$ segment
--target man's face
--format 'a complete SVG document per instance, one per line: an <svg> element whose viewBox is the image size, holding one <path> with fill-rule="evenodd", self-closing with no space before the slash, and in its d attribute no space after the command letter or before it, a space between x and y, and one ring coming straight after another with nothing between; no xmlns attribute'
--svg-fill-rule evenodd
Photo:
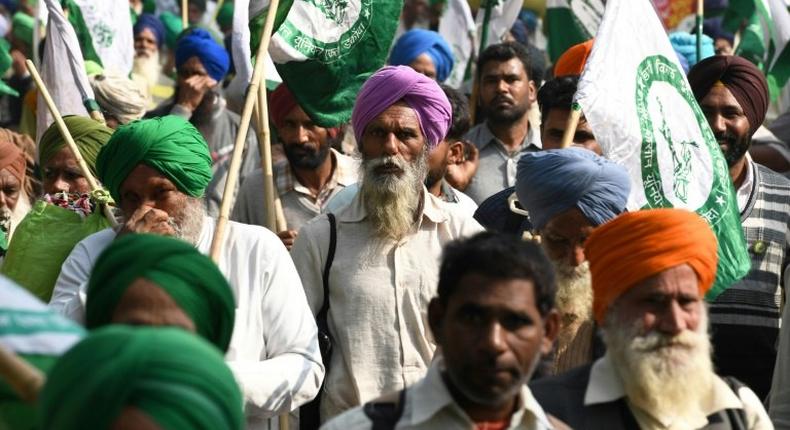
<svg viewBox="0 0 790 430"><path fill-rule="evenodd" d="M743 158L749 149L751 142L750 124L742 108L729 89L722 85L713 85L708 94L699 101L700 106L719 144L727 163L731 167Z"/></svg>
<svg viewBox="0 0 790 430"><path fill-rule="evenodd" d="M722 38L717 38L714 43L715 55L733 55L734 52L732 44L729 40Z"/></svg>
<svg viewBox="0 0 790 430"><path fill-rule="evenodd" d="M587 238L593 231L593 227L579 209L574 207L551 218L540 232L541 238L541 243L549 258L559 266L574 267L580 266L586 260L584 252L584 245Z"/></svg>
<svg viewBox="0 0 790 430"><path fill-rule="evenodd" d="M541 136L542 146L544 150L553 149L560 149L562 146L562 140L570 114L570 110L553 108L549 111L541 125ZM589 124L583 115L579 121L573 139L572 146L579 147L592 151L598 155L602 155L602 150L595 137Z"/></svg>
<svg viewBox="0 0 790 430"><path fill-rule="evenodd" d="M143 164L138 164L122 183L120 189L120 206L124 215L128 218L136 211L141 208L154 208L166 212L177 224L183 222L184 209L187 205L188 196L180 191L172 181L155 169Z"/></svg>
<svg viewBox="0 0 790 430"><path fill-rule="evenodd" d="M522 63L518 58L513 58L507 61L501 62L493 60L484 64L480 79L480 101L489 121L498 124L511 124L522 118L527 112L535 98L535 83L529 79Z"/></svg>
<svg viewBox="0 0 790 430"><path fill-rule="evenodd" d="M428 159L428 172L425 183L428 188L434 185L443 179L447 171L448 165L448 156L450 144L445 138L438 145L429 152Z"/></svg>
<svg viewBox="0 0 790 430"><path fill-rule="evenodd" d="M147 58L153 56L158 50L157 41L153 32L149 29L145 28L136 35L135 34L134 41L135 55L139 57L145 57Z"/></svg>
<svg viewBox="0 0 790 430"><path fill-rule="evenodd" d="M290 164L296 168L307 169L316 169L325 162L330 152L330 145L327 129L316 125L300 106L295 106L284 118L282 126L277 131Z"/></svg>
<svg viewBox="0 0 790 430"><path fill-rule="evenodd" d="M0 208L6 208L10 211L14 210L20 197L22 194L22 185L18 178L11 173L8 169L2 169L0 172Z"/></svg>
<svg viewBox="0 0 790 430"><path fill-rule="evenodd" d="M199 23L205 11L201 10L197 5L193 4L188 4L188 21L190 25L193 25Z"/></svg>
<svg viewBox="0 0 790 430"><path fill-rule="evenodd" d="M361 148L362 155L366 159L372 159L387 156L401 157L405 162L415 162L424 152L425 142L416 113L405 102L398 102L389 107L370 122L366 127L362 137ZM377 169L375 173L401 175L402 171L396 167L386 165Z"/></svg>
<svg viewBox="0 0 790 430"><path fill-rule="evenodd" d="M186 80L193 76L208 77L209 75L198 56L190 57L190 58L179 67L177 71L177 83L182 86Z"/></svg>
<svg viewBox="0 0 790 430"><path fill-rule="evenodd" d="M85 194L91 191L87 180L82 174L77 162L69 148L63 147L42 167L43 175L43 188L45 193L52 194L63 192L81 194Z"/></svg>
<svg viewBox="0 0 790 430"><path fill-rule="evenodd" d="M409 67L422 74L434 80L437 80L437 75L436 68L431 58L428 54L424 53L416 57L414 61L408 65Z"/></svg>
<svg viewBox="0 0 790 430"><path fill-rule="evenodd" d="M442 351L449 379L455 389L468 400L479 405L500 406L514 399L523 385L528 381L542 354L550 351L557 325L556 313L552 311L545 318L539 313L533 281L526 279L493 279L474 273L468 273L461 278L455 290L445 304L436 298L429 304L429 319L432 330Z"/></svg>

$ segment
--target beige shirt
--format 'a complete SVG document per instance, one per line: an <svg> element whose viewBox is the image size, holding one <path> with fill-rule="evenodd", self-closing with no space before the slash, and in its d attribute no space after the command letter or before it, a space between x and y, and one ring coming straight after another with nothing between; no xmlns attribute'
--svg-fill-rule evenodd
<svg viewBox="0 0 790 430"><path fill-rule="evenodd" d="M431 366L426 377L408 388L406 392L402 415L395 428L399 430L438 429L475 429L475 425L460 406L454 401L441 376L443 365L442 359L438 357ZM546 415L525 384L521 389L516 409L510 420L509 430L546 430L553 429ZM333 419L320 428L324 430L364 430L371 429L371 423L360 406Z"/></svg>
<svg viewBox="0 0 790 430"><path fill-rule="evenodd" d="M706 398L702 399L704 415L692 422L673 423L672 417L658 417L633 405L628 401L629 407L641 429L646 430L675 430L698 429L708 425L707 416L726 409L743 409L746 414L748 428L754 430L766 430L774 428L762 404L755 394L747 387L741 387L737 394L717 375L714 380L714 387ZM593 364L584 400L585 406L594 404L611 402L626 396L622 381L615 370L608 353Z"/></svg>
<svg viewBox="0 0 790 430"><path fill-rule="evenodd" d="M323 421L353 407L416 382L425 376L436 346L429 335L426 312L429 301L436 295L439 264L442 248L448 241L482 231L482 227L469 215L431 195L424 189L424 208L417 225L417 231L398 242L376 240L359 193L354 198L351 203L337 212L337 247L329 278L330 304L328 316L329 329L334 341L332 359L321 404ZM322 215L310 221L301 229L291 254L301 277L308 301L315 316L323 303L322 275L329 243L329 226L326 215Z"/></svg>

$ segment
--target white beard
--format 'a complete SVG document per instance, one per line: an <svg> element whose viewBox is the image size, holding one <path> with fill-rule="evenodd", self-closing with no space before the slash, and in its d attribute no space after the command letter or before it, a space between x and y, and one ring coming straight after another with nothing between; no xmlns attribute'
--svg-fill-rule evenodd
<svg viewBox="0 0 790 430"><path fill-rule="evenodd" d="M6 224L7 222L8 230L7 240L10 242L12 236L15 230L31 209L33 207L24 191L20 191L16 205L13 211L6 207L0 208L0 223Z"/></svg>
<svg viewBox="0 0 790 430"><path fill-rule="evenodd" d="M564 262L553 261L557 277L556 306L562 317L572 316L574 321L582 321L591 319L592 313L592 305L593 297L591 283L591 276L589 270L589 263L586 261L580 265L575 267L571 266Z"/></svg>
<svg viewBox="0 0 790 430"><path fill-rule="evenodd" d="M132 74L141 77L147 84L147 93L150 94L152 89L159 81L162 72L162 68L160 61L159 53L158 51L147 57L138 55L134 57Z"/></svg>
<svg viewBox="0 0 790 430"><path fill-rule="evenodd" d="M615 369L621 378L630 403L656 417L671 418L676 425L689 424L706 416L701 400L707 397L712 389L715 376L711 359L711 346L707 331L707 311L703 310L697 330L686 330L676 336L670 336L654 331L641 335L644 324L623 321L618 318L616 310L612 308L607 316L603 329L603 334L607 350Z"/></svg>
<svg viewBox="0 0 790 430"><path fill-rule="evenodd" d="M193 245L197 245L203 225L205 214L205 209L202 199L189 197L181 215L182 222L178 223L174 220L172 215L168 221L176 232L176 237Z"/></svg>
<svg viewBox="0 0 790 430"><path fill-rule="evenodd" d="M399 156L389 156L363 160L360 167L362 175L362 180L360 186L360 192L375 233L378 237L399 240L415 229L415 215L420 206L423 188L423 181L427 172L427 151L423 151L417 158L415 162L409 163ZM395 164L404 172L399 175L393 174L377 174L374 169L385 164Z"/></svg>

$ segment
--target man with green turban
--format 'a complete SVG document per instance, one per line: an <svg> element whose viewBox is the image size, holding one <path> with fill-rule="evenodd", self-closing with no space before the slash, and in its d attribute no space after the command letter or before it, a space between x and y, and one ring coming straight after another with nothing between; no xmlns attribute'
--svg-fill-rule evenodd
<svg viewBox="0 0 790 430"><path fill-rule="evenodd" d="M116 240L102 253L92 271L87 290L85 323L88 330L114 323L141 325L162 325L179 326L200 335L225 353L228 349L233 329L235 310L234 296L230 286L215 264L206 256L185 242L164 236L145 234L129 234Z"/></svg>
<svg viewBox="0 0 790 430"><path fill-rule="evenodd" d="M267 428L268 418L294 409L313 398L318 392L324 371L317 343L317 328L303 292L299 276L285 247L273 233L263 227L228 222L217 265L231 286L235 299L235 325L226 358L241 385L245 397L249 428ZM54 289L50 307L78 321L83 321L85 297L90 275L101 253L119 237L131 233L150 233L182 239L208 255L214 234L215 221L206 216L202 198L211 176L211 160L206 142L194 126L176 115L157 118L137 121L119 127L98 155L96 166L98 177L114 198L126 220L119 230L105 229L79 242L64 263ZM125 261L133 267L135 259L156 251L153 244L138 252L138 256Z"/></svg>
<svg viewBox="0 0 790 430"><path fill-rule="evenodd" d="M76 159L64 140L56 123L53 122L43 134L39 143L39 163L41 171L44 192L51 194L62 192L82 194L91 192L88 182L80 170ZM63 118L67 128L75 142L90 171L95 177L97 176L96 161L99 151L109 140L113 133L113 130L90 118L78 116L68 116Z"/></svg>
<svg viewBox="0 0 790 430"><path fill-rule="evenodd" d="M60 358L50 372L39 398L40 428L61 430L127 428L156 428L176 430L209 430L222 429L235 430L244 428L241 394L232 374L218 350L202 339L181 329L119 326L110 326L93 332Z"/></svg>

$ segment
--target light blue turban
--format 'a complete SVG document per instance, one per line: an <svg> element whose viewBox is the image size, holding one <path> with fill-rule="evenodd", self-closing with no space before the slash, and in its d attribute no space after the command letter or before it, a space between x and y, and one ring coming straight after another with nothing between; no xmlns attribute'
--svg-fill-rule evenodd
<svg viewBox="0 0 790 430"><path fill-rule="evenodd" d="M688 65L689 69L695 65L698 61L696 50L696 44L697 36L686 32L674 32L669 35L670 43L678 55L683 57ZM703 59L715 55L713 39L703 33L702 38L701 55Z"/></svg>
<svg viewBox="0 0 790 430"><path fill-rule="evenodd" d="M523 155L518 162L517 172L516 191L519 202L528 211L535 230L542 230L551 218L574 207L578 208L594 227L610 220L625 210L631 185L629 176L625 168L588 150L579 148L568 148L528 153Z"/></svg>
<svg viewBox="0 0 790 430"><path fill-rule="evenodd" d="M448 44L438 32L420 29L413 29L403 34L398 40L390 53L389 65L403 65L408 66L420 55L424 53L430 57L436 69L437 76L436 77L438 82L443 82L449 75L452 70L454 62L452 50Z"/></svg>

